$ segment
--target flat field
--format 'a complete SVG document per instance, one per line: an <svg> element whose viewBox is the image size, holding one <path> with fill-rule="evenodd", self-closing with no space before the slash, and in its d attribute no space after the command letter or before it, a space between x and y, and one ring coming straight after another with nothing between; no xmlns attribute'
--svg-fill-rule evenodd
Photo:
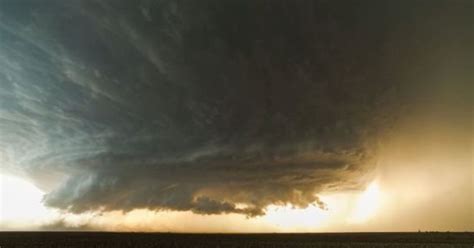
<svg viewBox="0 0 474 248"><path fill-rule="evenodd" d="M137 247L178 248L182 247L197 248L211 247L216 248L238 247L251 248L314 248L325 247L329 248L385 247L465 247L474 248L474 233L443 233L439 232L423 233L335 233L313 234L186 234L164 233L120 233L98 232L0 232L0 248L21 247L68 247L72 248L93 247Z"/></svg>

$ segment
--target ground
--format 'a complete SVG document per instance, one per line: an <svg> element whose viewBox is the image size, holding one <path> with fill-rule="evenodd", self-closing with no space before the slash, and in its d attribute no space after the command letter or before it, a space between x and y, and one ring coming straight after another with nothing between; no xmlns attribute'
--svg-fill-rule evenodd
<svg viewBox="0 0 474 248"><path fill-rule="evenodd" d="M116 247L167 247L171 248L188 247L206 247L221 248L230 247L277 248L282 247L309 248L328 247L326 248L347 247L470 247L474 247L474 233L443 233L439 232L419 233L341 233L319 234L182 234L160 233L117 233L95 232L0 232L0 248L19 247Z"/></svg>

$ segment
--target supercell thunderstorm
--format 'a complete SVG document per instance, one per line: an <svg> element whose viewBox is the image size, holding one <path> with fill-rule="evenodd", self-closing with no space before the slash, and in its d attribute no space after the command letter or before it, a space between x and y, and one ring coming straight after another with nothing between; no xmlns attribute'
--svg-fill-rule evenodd
<svg viewBox="0 0 474 248"><path fill-rule="evenodd" d="M394 21L387 12L390 7L375 3L370 7L354 3L350 11L345 11L336 2L326 1L131 1L30 1L0 2L0 151L2 169L25 175L48 192L44 200L46 205L74 212L142 209L192 211L199 214L240 213L250 216L262 215L269 204L291 204L300 208L314 203L324 208L317 195L324 190L358 189L375 166L374 158L380 135L388 130L407 101L397 73L404 69L400 62L410 49L417 50L419 37L400 37Z"/></svg>

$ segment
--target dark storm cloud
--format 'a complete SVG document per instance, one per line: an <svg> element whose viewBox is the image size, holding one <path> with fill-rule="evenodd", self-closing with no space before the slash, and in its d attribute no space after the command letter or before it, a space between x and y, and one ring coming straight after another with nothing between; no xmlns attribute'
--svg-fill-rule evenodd
<svg viewBox="0 0 474 248"><path fill-rule="evenodd" d="M80 232L89 231L98 231L98 229L93 227L93 226L87 224L73 225L69 224L63 219L59 219L50 223L42 225L39 228L40 231L76 231Z"/></svg>
<svg viewBox="0 0 474 248"><path fill-rule="evenodd" d="M94 210L130 210L136 208L187 210L202 214L241 213L251 216L263 214L266 205L290 203L299 207L315 204L325 207L316 194L324 190L357 188L374 166L373 160L380 134L386 131L407 103L400 75L412 55L434 47L430 35L445 36L444 32L419 35L410 28L419 14L450 22L454 12L440 17L431 14L429 6L414 7L409 3L391 6L386 3L319 1L25 1L3 0L0 5L0 142L4 169L28 174L37 184L49 192L44 199L47 205L75 212ZM459 1L457 5L435 10L465 9L470 3ZM421 23L420 29L432 24Z"/></svg>

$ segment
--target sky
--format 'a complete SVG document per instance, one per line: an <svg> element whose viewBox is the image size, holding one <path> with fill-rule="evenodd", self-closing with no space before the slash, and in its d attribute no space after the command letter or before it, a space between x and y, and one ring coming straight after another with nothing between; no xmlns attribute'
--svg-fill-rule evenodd
<svg viewBox="0 0 474 248"><path fill-rule="evenodd" d="M68 1L0 0L0 230L69 230L208 232L340 232L365 231L474 231L473 102L473 2L469 0L439 1L353 1L209 0L197 1L175 0L84 0Z"/></svg>

